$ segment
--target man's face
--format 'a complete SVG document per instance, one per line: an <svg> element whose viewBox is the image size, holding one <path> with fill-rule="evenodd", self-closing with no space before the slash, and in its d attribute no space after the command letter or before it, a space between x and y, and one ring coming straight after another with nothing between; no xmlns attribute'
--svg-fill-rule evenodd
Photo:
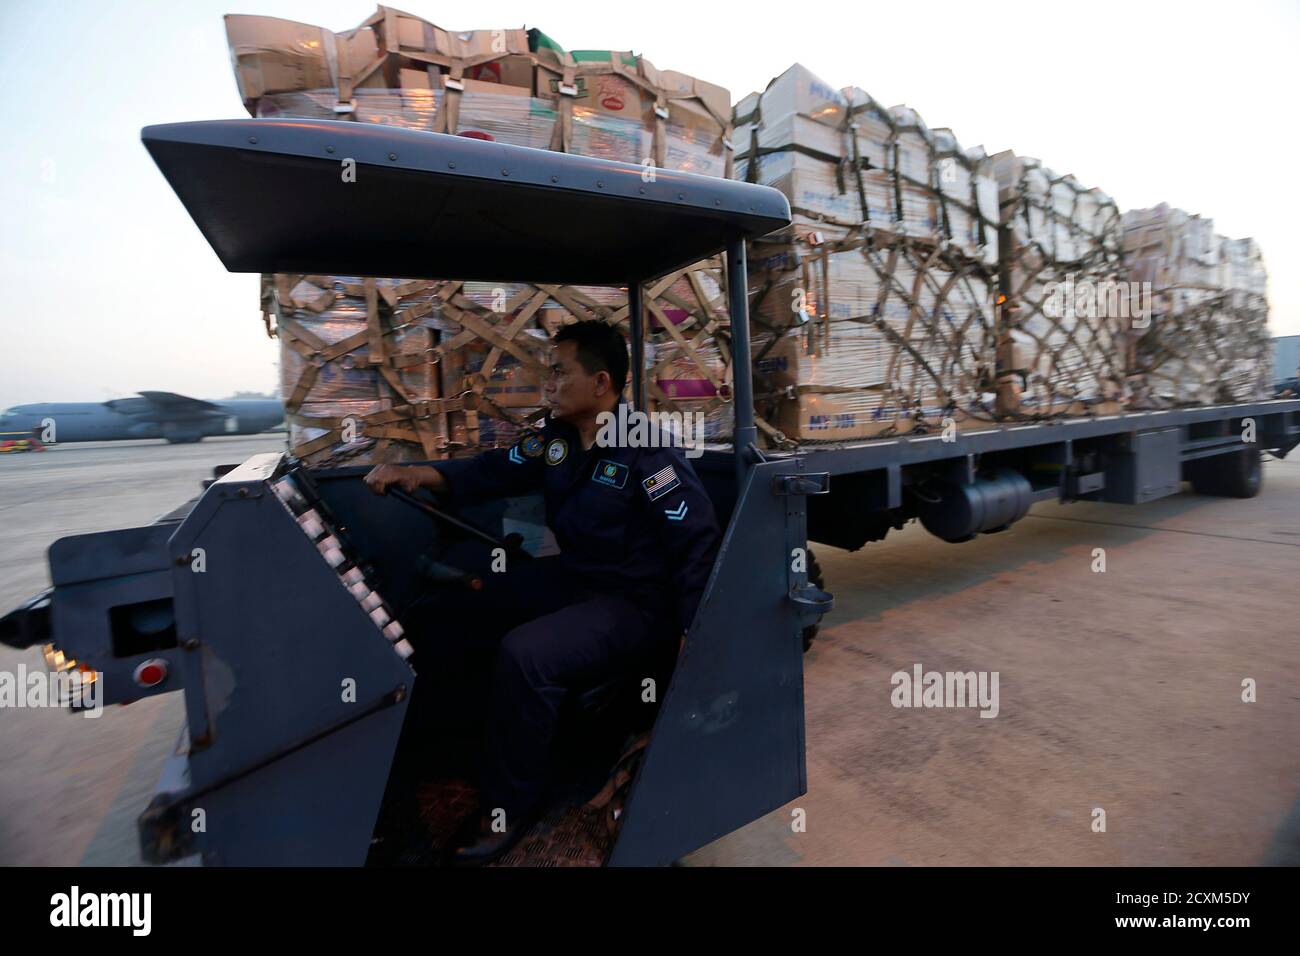
<svg viewBox="0 0 1300 956"><path fill-rule="evenodd" d="M550 374L544 388L545 401L551 410L551 417L562 420L579 418L605 409L611 389L608 372L602 371L590 375L583 366L577 357L577 344L571 341L564 341L553 347L551 358Z"/></svg>

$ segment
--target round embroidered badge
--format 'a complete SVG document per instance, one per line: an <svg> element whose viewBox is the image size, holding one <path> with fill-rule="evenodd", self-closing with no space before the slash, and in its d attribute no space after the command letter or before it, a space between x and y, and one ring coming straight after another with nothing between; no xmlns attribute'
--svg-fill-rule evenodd
<svg viewBox="0 0 1300 956"><path fill-rule="evenodd" d="M555 438L550 441L546 448L546 460L548 465L557 465L563 461L567 455L567 443L565 439L561 438Z"/></svg>

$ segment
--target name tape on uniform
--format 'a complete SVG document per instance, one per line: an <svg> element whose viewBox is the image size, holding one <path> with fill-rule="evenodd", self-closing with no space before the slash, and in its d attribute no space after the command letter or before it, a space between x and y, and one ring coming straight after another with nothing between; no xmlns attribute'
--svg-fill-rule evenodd
<svg viewBox="0 0 1300 956"><path fill-rule="evenodd" d="M592 481L617 489L621 489L625 486L629 473L629 467L624 464L608 460L601 460L596 467L592 477Z"/></svg>

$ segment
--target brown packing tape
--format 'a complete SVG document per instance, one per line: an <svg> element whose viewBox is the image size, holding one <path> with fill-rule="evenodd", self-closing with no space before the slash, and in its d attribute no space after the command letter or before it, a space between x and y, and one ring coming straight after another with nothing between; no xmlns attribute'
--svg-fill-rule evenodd
<svg viewBox="0 0 1300 956"><path fill-rule="evenodd" d="M281 331L288 335L295 348L297 348L296 343L301 343L308 351L297 349L300 353L308 357L312 354L320 353L326 350L328 346L325 342L307 330L295 320L283 314L278 321Z"/></svg>
<svg viewBox="0 0 1300 956"><path fill-rule="evenodd" d="M293 447L289 452L293 457L299 459L304 459L334 445L341 437L341 430L336 429L311 440Z"/></svg>
<svg viewBox="0 0 1300 956"><path fill-rule="evenodd" d="M390 364L386 363L378 367L382 378L397 395L404 401L408 401L418 397L407 392L406 387L397 371Z"/></svg>
<svg viewBox="0 0 1300 956"><path fill-rule="evenodd" d="M543 292L538 292L529 301L510 324L503 331L503 340L512 341L517 333L521 331L547 299L547 295ZM485 378L490 377L500 359L503 350L495 345L489 352L479 372Z"/></svg>
<svg viewBox="0 0 1300 956"><path fill-rule="evenodd" d="M562 289L576 305L585 313L593 317L608 320L613 311L610 307L597 301L586 294L576 289ZM572 308L568 309L571 314L576 314Z"/></svg>
<svg viewBox="0 0 1300 956"><path fill-rule="evenodd" d="M444 81L444 94L442 111L445 115L444 132L454 135L459 129L459 117L463 84L464 63L456 60L450 67L447 77Z"/></svg>
<svg viewBox="0 0 1300 956"><path fill-rule="evenodd" d="M546 292L549 297L566 308L571 315L580 320L605 318L600 313L586 308L578 302L575 296L562 286L538 284L538 288Z"/></svg>
<svg viewBox="0 0 1300 956"><path fill-rule="evenodd" d="M413 424L415 433L424 453L427 458L433 459L440 449L437 433L430 429L423 419L414 419Z"/></svg>
<svg viewBox="0 0 1300 956"><path fill-rule="evenodd" d="M515 343L500 336L485 322L467 310L463 311L449 305L447 309L449 318L461 324L468 330L473 332L480 338L508 352L525 365L539 372L545 372L545 366L535 355Z"/></svg>
<svg viewBox="0 0 1300 956"><path fill-rule="evenodd" d="M367 278L364 283L365 305L367 316L367 324L369 344L367 362L371 365L383 365L386 356L383 338L383 330L378 307L378 294L376 282L373 278Z"/></svg>
<svg viewBox="0 0 1300 956"><path fill-rule="evenodd" d="M441 77L441 69L439 65L428 63L426 66L431 88L436 88L435 84L440 85ZM426 22L422 26L423 36L426 50L434 48L435 42L433 24Z"/></svg>
<svg viewBox="0 0 1300 956"><path fill-rule="evenodd" d="M320 368L314 365L307 365L303 370L289 398L285 400L285 407L287 411L294 412L299 409L309 393L319 374Z"/></svg>
<svg viewBox="0 0 1300 956"><path fill-rule="evenodd" d="M715 374L700 357L697 351L685 339L675 325L666 315L655 299L647 297L646 304L647 308L654 314L664 328L714 388L718 388L722 384Z"/></svg>

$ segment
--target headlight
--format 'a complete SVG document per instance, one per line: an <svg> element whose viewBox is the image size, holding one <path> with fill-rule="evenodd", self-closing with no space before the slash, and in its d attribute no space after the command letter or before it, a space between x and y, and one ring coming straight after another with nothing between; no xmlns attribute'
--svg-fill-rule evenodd
<svg viewBox="0 0 1300 956"><path fill-rule="evenodd" d="M45 663L48 669L53 672L58 673L76 668L78 663L73 659L68 657L52 643L48 643L42 646Z"/></svg>

